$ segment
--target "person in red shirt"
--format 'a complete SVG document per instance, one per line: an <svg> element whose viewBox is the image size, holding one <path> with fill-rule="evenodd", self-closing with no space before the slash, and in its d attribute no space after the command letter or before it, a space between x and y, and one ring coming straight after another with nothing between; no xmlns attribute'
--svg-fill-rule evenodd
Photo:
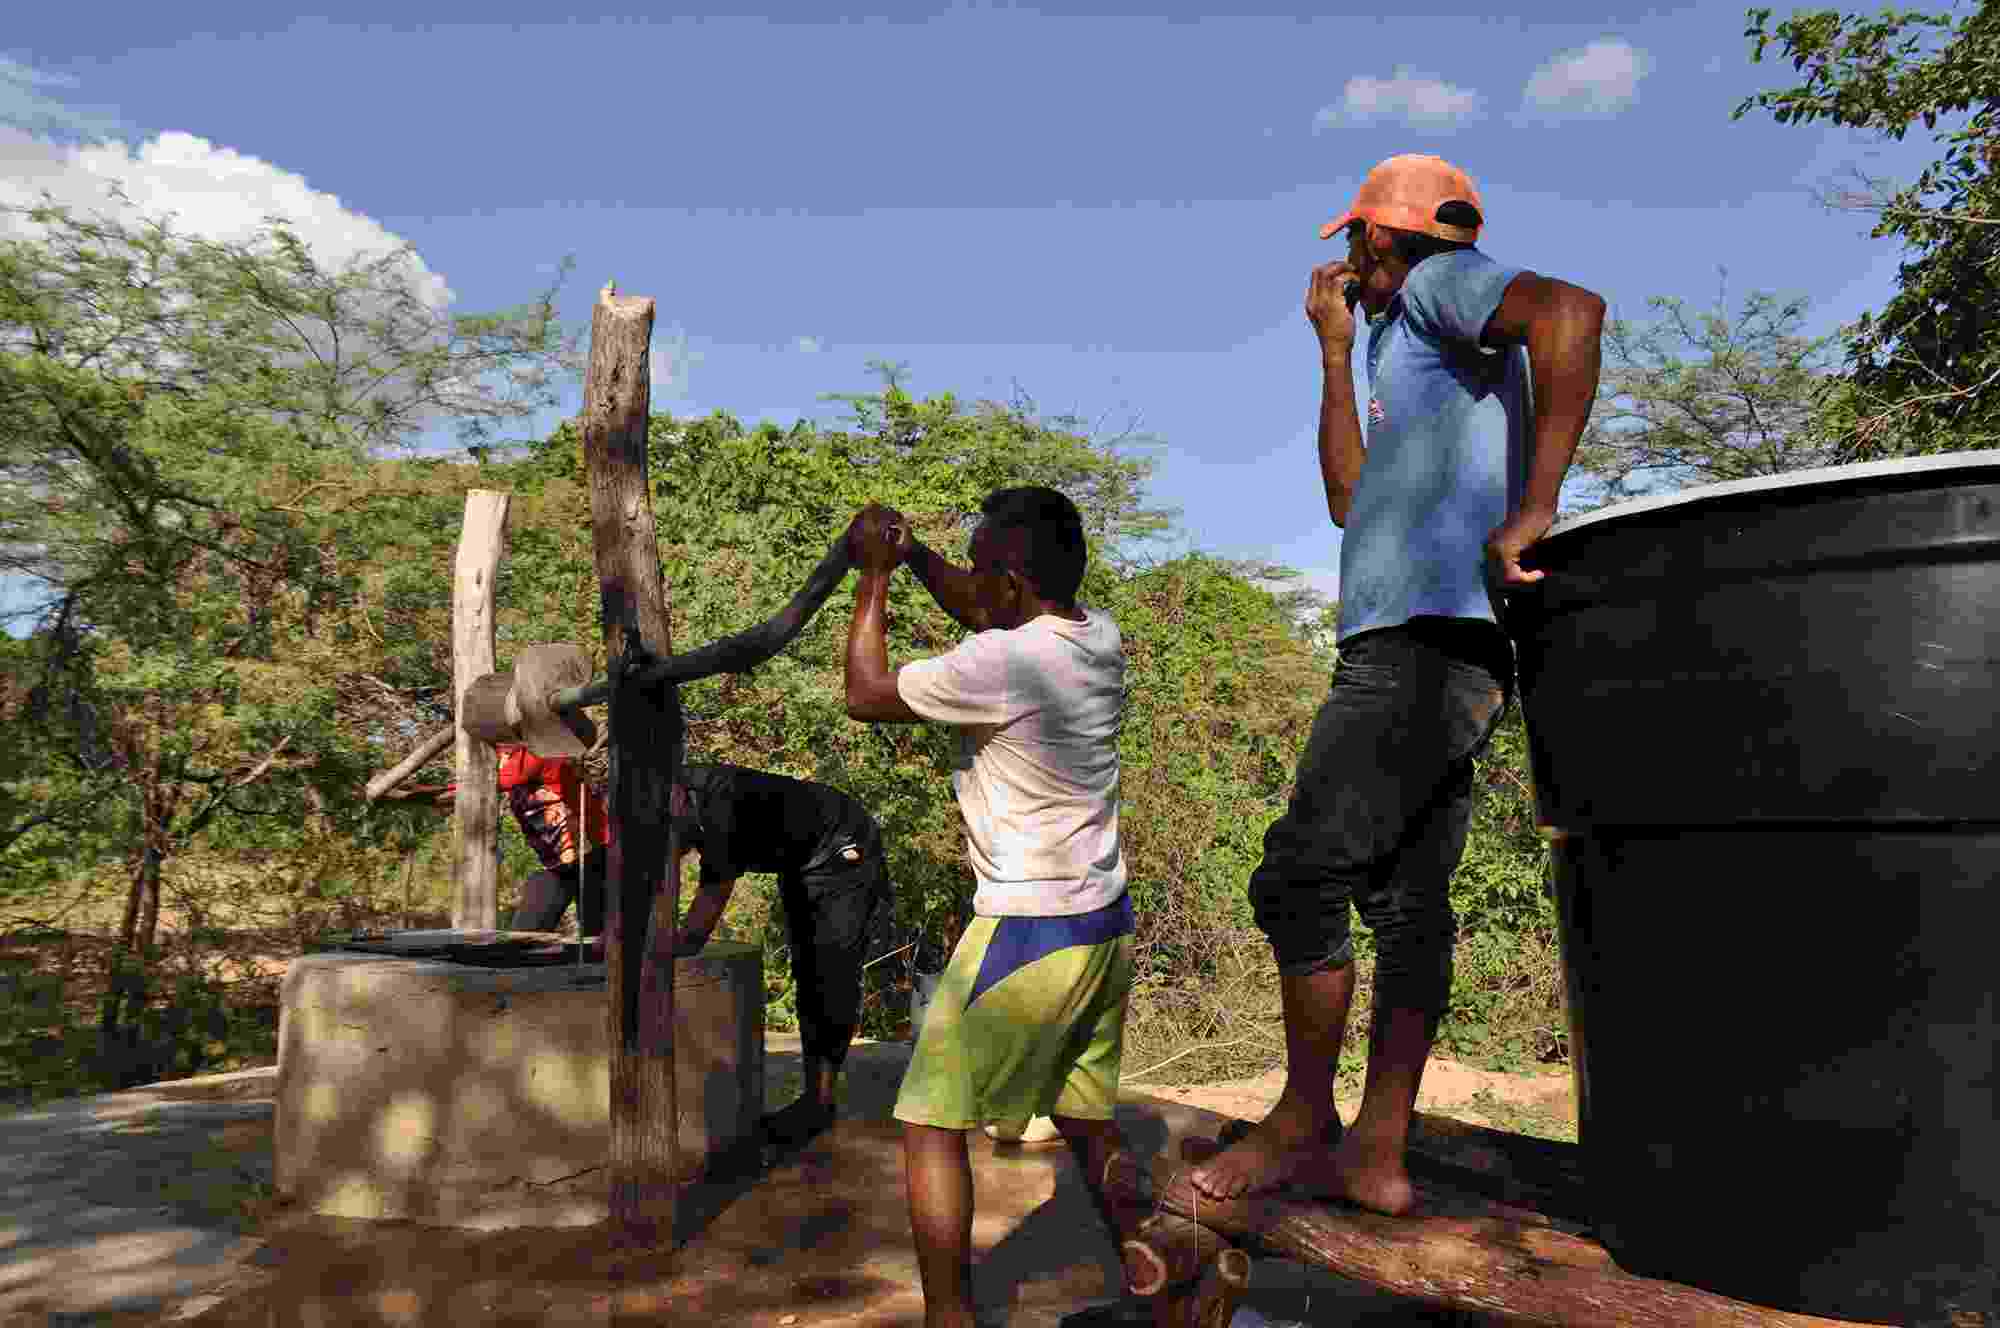
<svg viewBox="0 0 2000 1328"><path fill-rule="evenodd" d="M526 878L508 925L509 930L554 931L573 902L577 906L580 935L594 936L602 934L609 831L608 809L600 790L590 786L579 805L579 793L586 787L580 762L567 758L542 758L520 745L499 745L499 788L524 837L543 867ZM435 793L439 803L451 802L457 792L454 784L408 787L391 796L408 797Z"/></svg>

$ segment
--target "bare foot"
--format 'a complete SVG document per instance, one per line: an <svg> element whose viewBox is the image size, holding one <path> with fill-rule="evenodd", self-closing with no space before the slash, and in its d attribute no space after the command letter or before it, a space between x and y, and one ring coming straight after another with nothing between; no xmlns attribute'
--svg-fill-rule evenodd
<svg viewBox="0 0 2000 1328"><path fill-rule="evenodd" d="M1191 1171L1190 1182L1206 1197L1225 1200L1284 1183L1293 1171L1324 1150L1326 1123L1301 1101L1289 1095L1282 1097L1267 1116L1243 1137ZM1333 1114L1330 1101L1326 1112Z"/></svg>
<svg viewBox="0 0 2000 1328"><path fill-rule="evenodd" d="M1378 1144L1350 1130L1330 1153L1319 1156L1300 1169L1296 1177L1316 1194L1342 1198L1372 1211L1391 1216L1405 1215L1416 1207L1417 1196L1407 1172L1400 1146Z"/></svg>

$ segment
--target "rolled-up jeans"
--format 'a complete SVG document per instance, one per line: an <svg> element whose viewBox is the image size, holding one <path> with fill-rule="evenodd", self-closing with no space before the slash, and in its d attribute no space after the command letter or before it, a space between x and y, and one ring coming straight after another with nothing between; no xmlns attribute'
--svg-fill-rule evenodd
<svg viewBox="0 0 2000 1328"><path fill-rule="evenodd" d="M1496 624L1474 619L1422 617L1397 627L1370 630L1343 642L1331 690L1315 718L1286 812L1266 831L1263 858L1247 885L1257 923L1270 940L1281 976L1304 976L1352 964L1351 904L1376 938L1375 1009L1424 1009L1433 1028L1450 994L1455 923L1447 889L1465 846L1472 806L1474 759L1496 729L1512 685L1511 645Z"/></svg>

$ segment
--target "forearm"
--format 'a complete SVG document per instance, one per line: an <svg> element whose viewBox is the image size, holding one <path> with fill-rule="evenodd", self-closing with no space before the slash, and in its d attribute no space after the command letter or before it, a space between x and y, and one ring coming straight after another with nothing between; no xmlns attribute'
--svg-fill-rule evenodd
<svg viewBox="0 0 2000 1328"><path fill-rule="evenodd" d="M1601 368L1602 301L1580 290L1575 298L1561 300L1555 315L1535 322L1526 338L1534 394L1534 428L1521 513L1552 522L1557 512L1562 484L1595 403Z"/></svg>
<svg viewBox="0 0 2000 1328"><path fill-rule="evenodd" d="M1318 430L1318 455L1330 517L1337 526L1345 525L1365 455L1354 396L1349 343L1322 344L1323 378Z"/></svg>
<svg viewBox="0 0 2000 1328"><path fill-rule="evenodd" d="M704 881L691 902L682 921L682 926L686 931L704 936L711 933L722 917L732 896L737 881L733 878L725 881Z"/></svg>
<svg viewBox="0 0 2000 1328"><path fill-rule="evenodd" d="M957 568L921 542L913 540L905 563L942 609L964 628L974 631L984 630L989 624L976 602L975 579L971 570Z"/></svg>
<svg viewBox="0 0 2000 1328"><path fill-rule="evenodd" d="M845 665L845 685L850 700L880 684L889 674L886 634L886 609L889 571L864 569L857 582L853 612L848 635Z"/></svg>

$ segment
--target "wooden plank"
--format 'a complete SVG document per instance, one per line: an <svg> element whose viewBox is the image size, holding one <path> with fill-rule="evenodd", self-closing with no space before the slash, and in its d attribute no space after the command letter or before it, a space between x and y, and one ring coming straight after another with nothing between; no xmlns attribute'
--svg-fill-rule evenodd
<svg viewBox="0 0 2000 1328"><path fill-rule="evenodd" d="M1187 1164L1163 1156L1146 1163L1122 1151L1111 1159L1103 1182L1108 1199L1117 1204L1148 1203L1274 1254L1431 1304L1557 1328L1677 1328L1694 1323L1710 1328L1852 1328L1833 1320L1759 1307L1687 1286L1626 1274L1595 1241L1547 1226L1498 1216L1441 1215L1438 1194L1419 1186L1424 1201L1414 1215L1393 1219L1353 1207L1268 1195L1219 1202L1199 1195L1187 1179ZM1459 1196L1476 1208L1478 1196Z"/></svg>
<svg viewBox="0 0 2000 1328"><path fill-rule="evenodd" d="M666 593L648 481L649 353L655 308L651 298L620 297L607 285L594 307L580 431L590 478L594 549L611 691L609 721L611 847L608 856L605 938L611 1057L610 1221L615 1233L628 1243L653 1246L673 1239L678 1169L673 1033L672 937L678 911L678 874L664 871L670 849L670 788L681 757L684 728L675 684L634 680L626 670L643 657L666 658L672 654Z"/></svg>
<svg viewBox="0 0 2000 1328"><path fill-rule="evenodd" d="M395 766L371 779L365 787L365 800L371 803L400 785L418 770L453 744L457 730L455 723L441 727L427 737L407 756Z"/></svg>
<svg viewBox="0 0 2000 1328"><path fill-rule="evenodd" d="M505 493L471 488L467 493L461 537L456 555L453 607L454 714L462 721L465 694L476 680L494 671L494 586L502 553L509 500ZM497 925L497 872L498 792L495 748L463 729L462 723L456 726L456 773L453 926L491 929Z"/></svg>

